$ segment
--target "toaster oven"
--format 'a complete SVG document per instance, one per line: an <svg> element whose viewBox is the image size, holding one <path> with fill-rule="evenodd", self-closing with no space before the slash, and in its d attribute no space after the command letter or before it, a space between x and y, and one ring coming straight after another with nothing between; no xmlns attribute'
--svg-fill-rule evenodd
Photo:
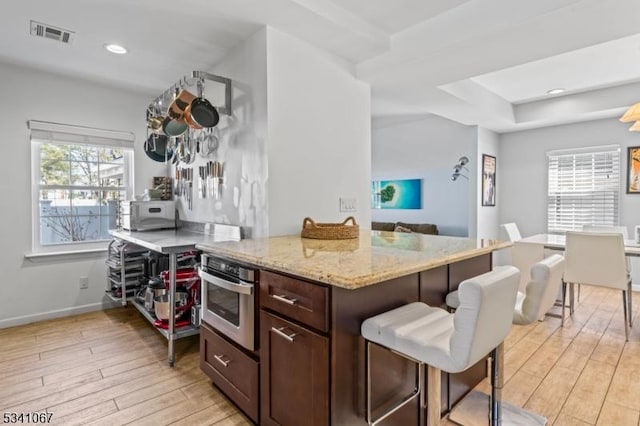
<svg viewBox="0 0 640 426"><path fill-rule="evenodd" d="M134 231L142 231L162 229L173 229L176 227L175 220L175 205L174 201L126 201L122 203L122 227L127 230Z"/></svg>

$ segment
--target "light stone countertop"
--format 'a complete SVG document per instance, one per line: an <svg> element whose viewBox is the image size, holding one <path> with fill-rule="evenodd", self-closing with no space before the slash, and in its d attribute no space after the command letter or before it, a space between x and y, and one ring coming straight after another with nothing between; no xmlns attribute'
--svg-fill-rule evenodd
<svg viewBox="0 0 640 426"><path fill-rule="evenodd" d="M465 238L429 235L414 233L400 233L380 231L361 230L359 239L343 240L318 240L302 238L298 235L280 236L236 241L216 242L204 241L197 244L196 248L224 257L280 272L348 289L354 289L466 259L511 246L513 243L495 240L478 240Z"/></svg>

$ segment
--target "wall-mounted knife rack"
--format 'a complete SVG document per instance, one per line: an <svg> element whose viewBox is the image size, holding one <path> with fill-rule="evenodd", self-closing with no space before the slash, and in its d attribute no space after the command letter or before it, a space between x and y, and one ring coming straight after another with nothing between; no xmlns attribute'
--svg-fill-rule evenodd
<svg viewBox="0 0 640 426"><path fill-rule="evenodd" d="M225 101L223 106L219 106L214 104L219 114L232 115L232 104L231 79L219 76L202 71L192 71L190 74L183 77L166 90L149 104L149 111L159 112L166 109L173 100L175 96L180 89L188 89L196 86L198 90L197 96L202 96L202 91L208 81L224 84L225 88Z"/></svg>

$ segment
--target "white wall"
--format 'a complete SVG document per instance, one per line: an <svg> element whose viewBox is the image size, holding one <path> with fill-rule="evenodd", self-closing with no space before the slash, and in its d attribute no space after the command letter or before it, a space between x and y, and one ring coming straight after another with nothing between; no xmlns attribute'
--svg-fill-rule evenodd
<svg viewBox="0 0 640 426"><path fill-rule="evenodd" d="M471 198L476 150L475 146L476 132L474 127L467 126L436 116L431 115L412 119L398 120L374 120L372 136L372 180L391 179L421 178L423 187L423 208L418 210L388 209L372 209L372 219L376 221L400 221L412 223L432 223L438 226L441 235L465 236L469 235ZM460 177L455 182L451 180L453 167L462 155L470 158L469 171L463 171L471 180Z"/></svg>
<svg viewBox="0 0 640 426"><path fill-rule="evenodd" d="M335 222L353 214L359 223L368 228L370 220L370 186L371 164L370 123L370 86L356 79L350 65L306 43L272 28L267 29L268 121L268 167L269 233L275 235L300 233L303 217L309 216L320 222ZM355 214L339 212L339 197L356 197L359 210Z"/></svg>
<svg viewBox="0 0 640 426"><path fill-rule="evenodd" d="M621 145L621 163L623 171L621 178L621 206L620 224L626 226L631 236L635 226L640 224L640 195L625 194L626 177L625 173L627 165L626 147L640 145L640 134L628 131L628 124L618 122L616 118L606 119L504 134L500 136L500 156L498 160L498 194L502 201L499 205L499 223L516 222L523 236L546 232L547 172L547 164L546 153L551 150L615 144ZM635 257L632 261L632 275L634 283L640 283L640 262Z"/></svg>
<svg viewBox="0 0 640 426"><path fill-rule="evenodd" d="M247 236L259 237L268 235L268 208L266 184L267 178L267 91L266 28L264 28L230 51L210 72L232 80L232 116L222 115L216 131L219 131L219 147L215 153L207 157L198 156L193 164L185 167L194 167L194 175L197 179L198 166L205 165L207 161L221 161L224 167L224 186L219 200L212 198L198 198L196 185L194 192L192 210L188 210L186 201L182 196L177 199L178 210L181 218L196 222L211 222L241 225L247 232ZM214 105L222 105L224 101L224 92L220 93L221 85L214 82L206 82L205 95Z"/></svg>
<svg viewBox="0 0 640 426"><path fill-rule="evenodd" d="M476 189L477 199L475 203L477 207L477 212L476 216L477 222L476 238L498 238L499 224L499 207L503 198L501 195L500 180L502 161L498 154L499 150L499 138L497 134L485 128L477 127L477 160L476 165L478 173L476 175L478 178L476 184ZM482 206L482 170L483 154L490 155L496 157L496 195L495 206Z"/></svg>
<svg viewBox="0 0 640 426"><path fill-rule="evenodd" d="M121 90L86 81L59 76L12 65L0 64L0 91L3 101L0 105L0 114L3 124L3 165L0 169L0 193L3 201L0 216L0 267L3 278L0 287L0 327L32 321L47 316L63 315L75 309L79 311L99 308L104 297L105 279L104 256L53 258L35 261L26 260L23 255L31 251L31 215L30 146L26 122L30 119L125 131L132 131L136 134L135 167L135 188L137 193L149 186L152 175L165 175L166 167L161 163L154 163L142 152L145 134L144 112L150 96ZM79 290L78 280L80 276L89 276L89 289Z"/></svg>

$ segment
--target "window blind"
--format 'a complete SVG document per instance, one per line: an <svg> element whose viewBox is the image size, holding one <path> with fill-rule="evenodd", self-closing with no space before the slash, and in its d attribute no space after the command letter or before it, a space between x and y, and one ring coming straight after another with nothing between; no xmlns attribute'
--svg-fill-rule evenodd
<svg viewBox="0 0 640 426"><path fill-rule="evenodd" d="M570 151L555 151L548 153L548 184L547 227L549 233L560 233L570 230L581 230L583 225L618 225L619 219L620 177L620 146L606 146Z"/></svg>
<svg viewBox="0 0 640 426"><path fill-rule="evenodd" d="M134 134L130 132L115 131L103 129L99 129L55 123L33 120L29 120L27 124L30 131L30 138L31 142L61 144L73 144L92 145L118 147L125 149L133 149L135 138Z"/></svg>

